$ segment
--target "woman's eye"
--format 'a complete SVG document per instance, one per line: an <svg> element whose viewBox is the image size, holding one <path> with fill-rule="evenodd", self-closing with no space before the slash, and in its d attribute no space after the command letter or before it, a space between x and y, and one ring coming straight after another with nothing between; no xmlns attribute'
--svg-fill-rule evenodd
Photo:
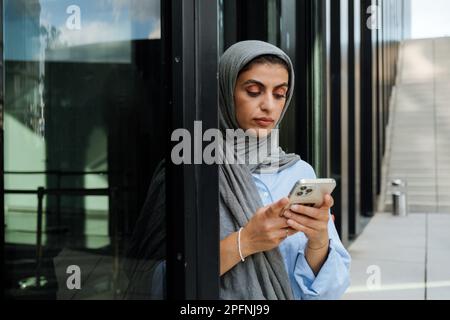
<svg viewBox="0 0 450 320"><path fill-rule="evenodd" d="M274 97L277 99L284 99L286 98L286 94L287 94L286 90L282 89L278 89L280 90L275 90L273 93Z"/></svg>
<svg viewBox="0 0 450 320"><path fill-rule="evenodd" d="M256 97L260 95L260 94L259 90L258 92L251 91L247 91L248 95L252 97Z"/></svg>
<svg viewBox="0 0 450 320"><path fill-rule="evenodd" d="M285 99L286 97L286 95L284 94L274 94L275 98L278 99Z"/></svg>

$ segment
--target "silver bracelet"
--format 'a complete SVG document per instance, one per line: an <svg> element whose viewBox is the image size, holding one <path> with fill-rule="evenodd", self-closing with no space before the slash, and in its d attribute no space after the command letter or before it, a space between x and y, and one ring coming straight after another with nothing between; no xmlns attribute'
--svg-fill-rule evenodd
<svg viewBox="0 0 450 320"><path fill-rule="evenodd" d="M315 251L320 250L324 248L325 248L325 247L330 245L330 241L329 241L323 246L319 248L312 248L309 246L309 242L308 240L307 247L309 249Z"/></svg>
<svg viewBox="0 0 450 320"><path fill-rule="evenodd" d="M243 263L246 260L243 257L241 250L241 246L240 242L241 232L243 228L240 228L238 232L238 249L240 258Z"/></svg>

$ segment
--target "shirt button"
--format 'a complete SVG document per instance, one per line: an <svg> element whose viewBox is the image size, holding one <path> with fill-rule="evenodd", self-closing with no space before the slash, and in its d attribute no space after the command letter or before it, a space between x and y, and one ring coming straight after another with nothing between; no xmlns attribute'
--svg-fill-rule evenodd
<svg viewBox="0 0 450 320"><path fill-rule="evenodd" d="M264 192L263 195L263 196L267 198L269 195L269 193L268 192Z"/></svg>

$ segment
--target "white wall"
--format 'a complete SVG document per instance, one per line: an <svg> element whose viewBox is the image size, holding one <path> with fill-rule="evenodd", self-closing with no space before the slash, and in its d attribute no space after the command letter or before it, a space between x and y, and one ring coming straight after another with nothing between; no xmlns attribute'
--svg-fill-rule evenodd
<svg viewBox="0 0 450 320"><path fill-rule="evenodd" d="M432 38L437 37L450 36L450 0L412 0L412 24L411 37L416 39L421 38Z"/></svg>

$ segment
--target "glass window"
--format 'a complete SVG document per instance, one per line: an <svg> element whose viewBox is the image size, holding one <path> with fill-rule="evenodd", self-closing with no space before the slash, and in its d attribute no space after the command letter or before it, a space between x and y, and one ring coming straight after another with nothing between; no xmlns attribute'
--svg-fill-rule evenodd
<svg viewBox="0 0 450 320"><path fill-rule="evenodd" d="M297 130L296 126L300 126L297 120L298 113L305 117L306 113L306 109L304 106L298 105L296 97L298 94L302 82L300 79L305 76L300 71L300 66L297 66L296 53L296 0L281 0L279 3L279 22L280 28L278 37L279 41L278 46L289 55L296 70L296 87L294 96L291 102L291 105L286 114L281 127L280 141L286 152L299 152L298 146L300 142L297 138ZM302 154L301 155L304 159L306 155Z"/></svg>
<svg viewBox="0 0 450 320"><path fill-rule="evenodd" d="M65 0L4 0L4 53L5 87L4 125L5 213L5 265L7 284L5 295L16 298L85 299L108 298L162 298L164 294L165 255L164 156L167 138L166 121L167 112L162 101L161 11L159 0L80 0L76 2Z"/></svg>
<svg viewBox="0 0 450 320"><path fill-rule="evenodd" d="M221 53L236 42L246 40L260 40L268 42L282 49L289 55L297 70L301 70L296 65L296 17L297 9L295 0L266 0L262 1L246 0L219 0L219 33L220 53ZM306 108L303 106L296 106L297 100L294 94L291 105L285 117L281 126L280 142L286 152L298 152L298 146L300 142L296 134L296 116L302 112L306 114ZM296 71L297 83L299 87L300 83L299 79L305 75ZM298 87L295 91L299 91ZM301 107L302 109L296 110Z"/></svg>

